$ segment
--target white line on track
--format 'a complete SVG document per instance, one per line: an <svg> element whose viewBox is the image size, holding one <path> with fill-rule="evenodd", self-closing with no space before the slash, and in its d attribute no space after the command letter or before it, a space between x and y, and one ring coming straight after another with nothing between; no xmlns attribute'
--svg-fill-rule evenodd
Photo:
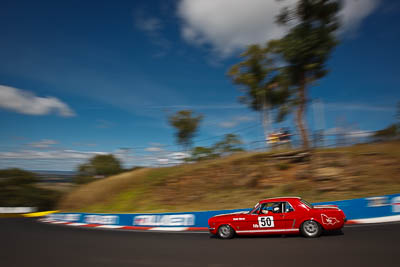
<svg viewBox="0 0 400 267"><path fill-rule="evenodd" d="M100 225L95 227L95 228L99 228L114 229L118 229L123 227L124 226L114 225Z"/></svg>
<svg viewBox="0 0 400 267"><path fill-rule="evenodd" d="M67 225L72 226L82 226L87 224L84 223L70 223Z"/></svg>
<svg viewBox="0 0 400 267"><path fill-rule="evenodd" d="M185 227L154 227L149 229L151 231L185 231L189 228Z"/></svg>

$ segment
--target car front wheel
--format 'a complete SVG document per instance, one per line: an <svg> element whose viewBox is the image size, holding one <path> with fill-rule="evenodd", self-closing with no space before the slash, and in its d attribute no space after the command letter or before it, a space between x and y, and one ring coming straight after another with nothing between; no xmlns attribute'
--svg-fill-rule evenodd
<svg viewBox="0 0 400 267"><path fill-rule="evenodd" d="M300 228L300 230L303 236L311 238L319 237L320 236L322 232L322 228L318 222L312 220L308 220L304 222L303 222Z"/></svg>
<svg viewBox="0 0 400 267"><path fill-rule="evenodd" d="M218 229L218 236L223 239L229 239L233 238L234 234L235 234L234 230L231 226L224 224L226 225L221 225Z"/></svg>

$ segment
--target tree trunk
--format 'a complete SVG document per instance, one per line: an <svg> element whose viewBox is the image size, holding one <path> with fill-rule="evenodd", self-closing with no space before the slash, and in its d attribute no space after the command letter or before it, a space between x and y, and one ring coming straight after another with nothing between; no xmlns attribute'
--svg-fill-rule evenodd
<svg viewBox="0 0 400 267"><path fill-rule="evenodd" d="M309 149L309 142L307 130L304 121L304 115L306 104L306 83L305 78L303 73L303 75L299 89L299 101L296 116L297 125L300 132L303 144L303 149Z"/></svg>
<svg viewBox="0 0 400 267"><path fill-rule="evenodd" d="M268 143L268 139L270 124L269 114L270 110L269 107L266 107L265 104L262 111L262 122L264 133L265 142L266 146Z"/></svg>

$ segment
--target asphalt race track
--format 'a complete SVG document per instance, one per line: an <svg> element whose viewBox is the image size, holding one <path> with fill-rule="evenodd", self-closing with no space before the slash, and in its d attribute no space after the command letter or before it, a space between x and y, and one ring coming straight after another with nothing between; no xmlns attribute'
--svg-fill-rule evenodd
<svg viewBox="0 0 400 267"><path fill-rule="evenodd" d="M11 218L0 218L0 267L13 266L67 266L71 267L88 266L116 266L210 266L214 267L229 266L382 266L400 266L400 224L369 225L344 227L343 234L325 235L316 239L308 239L298 236L241 237L230 240L222 240L212 237L206 233L163 233L92 229L41 223L33 219Z"/></svg>

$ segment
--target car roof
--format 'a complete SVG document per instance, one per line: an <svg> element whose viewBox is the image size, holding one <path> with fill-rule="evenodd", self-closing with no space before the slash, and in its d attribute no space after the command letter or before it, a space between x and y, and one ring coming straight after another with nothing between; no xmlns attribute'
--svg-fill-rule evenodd
<svg viewBox="0 0 400 267"><path fill-rule="evenodd" d="M288 200L302 199L299 197L295 197L292 196L288 197L279 197L264 199L259 202L260 203L270 202L279 201L290 201Z"/></svg>

